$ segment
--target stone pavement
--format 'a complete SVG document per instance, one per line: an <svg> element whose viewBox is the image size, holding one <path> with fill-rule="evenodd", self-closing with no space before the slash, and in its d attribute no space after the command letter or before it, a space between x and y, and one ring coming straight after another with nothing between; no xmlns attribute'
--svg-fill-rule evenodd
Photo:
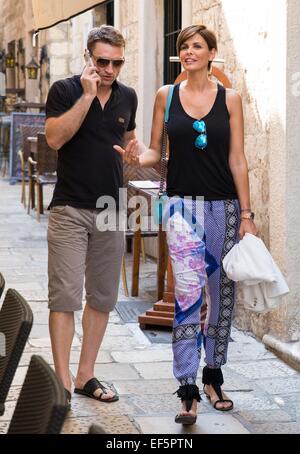
<svg viewBox="0 0 300 454"><path fill-rule="evenodd" d="M172 356L170 343L151 343L136 323L124 323L116 311L111 314L106 335L96 365L96 374L98 378L114 383L120 395L120 401L108 404L75 395L72 400L72 410L69 414L63 429L64 433L86 433L91 422L99 424L106 430L114 434L154 433L163 434L180 434L184 433L213 434L273 433L279 434L300 433L300 374L278 359L254 338L233 328L229 350L229 363L223 368L225 380L224 389L234 401L235 405L233 412L224 413L214 410L204 396L200 404L197 424L187 429L174 423L174 417L179 408L179 400L172 394L178 387L172 376ZM11 388L6 406L5 414L0 419L0 433L6 432L32 353L39 354L53 365L47 323L48 318L47 299L47 250L46 237L47 215L42 216L41 223L37 223L34 211L29 217L20 203L20 185L10 186L6 179L0 181L0 270L6 278L6 289L15 288L27 299L34 313L34 325ZM155 287L155 263L149 259L142 266L140 296L135 300L152 301ZM79 356L82 332L80 321L81 313L76 313L76 331L71 354L71 372L75 374ZM130 282L130 255L126 258L128 278ZM51 189L45 190L45 202L51 198ZM126 301L121 284L119 300Z"/></svg>

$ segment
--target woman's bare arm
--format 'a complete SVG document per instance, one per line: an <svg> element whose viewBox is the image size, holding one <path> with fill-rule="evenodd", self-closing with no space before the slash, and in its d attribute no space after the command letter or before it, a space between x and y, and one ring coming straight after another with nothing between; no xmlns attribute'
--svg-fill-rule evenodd
<svg viewBox="0 0 300 454"><path fill-rule="evenodd" d="M114 147L123 157L124 161L132 165L143 167L152 167L159 163L161 156L161 143L163 130L164 116L165 109L169 88L169 86L163 86L158 91L156 97L154 106L152 124L150 146L148 147L138 140L134 140L130 141L125 149L116 145Z"/></svg>

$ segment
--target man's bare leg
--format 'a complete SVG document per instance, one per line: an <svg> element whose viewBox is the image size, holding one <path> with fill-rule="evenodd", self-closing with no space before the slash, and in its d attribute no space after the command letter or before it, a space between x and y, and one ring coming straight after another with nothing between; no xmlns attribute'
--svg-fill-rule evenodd
<svg viewBox="0 0 300 454"><path fill-rule="evenodd" d="M74 326L74 312L58 312L50 311L49 318L49 327L55 370L55 371L61 380L65 388L69 391L71 391L71 379L69 369L70 352L75 329Z"/></svg>
<svg viewBox="0 0 300 454"><path fill-rule="evenodd" d="M75 382L75 387L81 389L83 388L87 381L94 377L94 367L98 352L106 329L110 313L97 311L87 304L86 304L82 318L83 338L80 359L77 375ZM109 389L106 394L103 394L102 399L111 399L115 394ZM94 394L95 396L99 396L104 392L100 389L97 389Z"/></svg>

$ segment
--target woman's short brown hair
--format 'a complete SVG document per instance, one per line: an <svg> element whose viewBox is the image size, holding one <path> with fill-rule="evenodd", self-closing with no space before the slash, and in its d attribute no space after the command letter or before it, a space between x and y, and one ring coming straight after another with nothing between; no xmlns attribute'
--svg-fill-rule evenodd
<svg viewBox="0 0 300 454"><path fill-rule="evenodd" d="M96 27L90 30L87 40L87 47L90 52L92 51L96 42L102 42L118 47L125 47L125 42L124 38L120 32L112 26L107 25L103 25L100 27Z"/></svg>
<svg viewBox="0 0 300 454"><path fill-rule="evenodd" d="M183 29L178 36L176 46L178 55L179 55L182 44L192 37L196 34L199 34L206 42L208 46L209 50L215 49L217 52L217 41L215 33L204 25L192 25ZM208 70L210 70L212 62L209 62L208 66Z"/></svg>

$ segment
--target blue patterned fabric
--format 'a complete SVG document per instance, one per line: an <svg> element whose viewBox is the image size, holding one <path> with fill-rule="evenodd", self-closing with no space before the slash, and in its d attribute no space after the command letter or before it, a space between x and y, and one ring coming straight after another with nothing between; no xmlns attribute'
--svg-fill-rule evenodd
<svg viewBox="0 0 300 454"><path fill-rule="evenodd" d="M164 226L167 232L167 239L174 277L175 289L175 310L173 328L173 352L174 358L173 367L174 375L182 385L195 383L199 365L202 343L205 349L205 362L209 367L218 368L226 363L228 346L234 302L234 282L227 278L222 265L222 259L238 240L239 220L239 204L237 200L207 201L201 201L172 197L169 201L164 213ZM200 310L204 295L204 287L206 302L208 307L204 333L200 333Z"/></svg>

